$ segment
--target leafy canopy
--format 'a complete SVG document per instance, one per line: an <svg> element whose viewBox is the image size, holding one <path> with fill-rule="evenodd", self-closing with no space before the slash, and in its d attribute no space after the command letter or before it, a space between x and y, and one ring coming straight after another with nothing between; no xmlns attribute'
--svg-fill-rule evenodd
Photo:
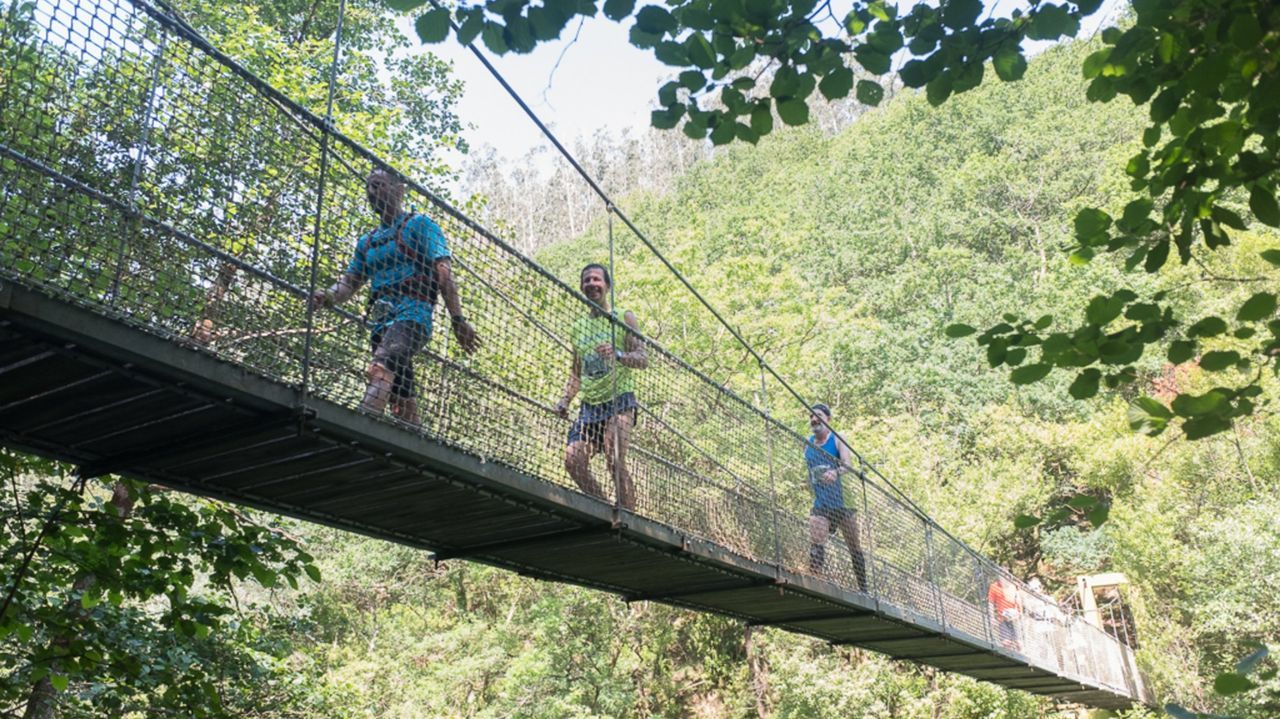
<svg viewBox="0 0 1280 719"><path fill-rule="evenodd" d="M775 116L790 126L807 123L814 90L833 100L853 92L859 101L874 106L884 97L883 84L855 77L855 70L873 76L892 74L906 88L922 88L933 106L981 84L989 66L1002 81L1019 80L1026 69L1024 42L1075 36L1083 19L1099 10L1100 0L1057 3L1033 0L1027 8L999 18L979 0L946 0L935 5L855 1L844 18L836 18L830 3L816 0L688 0L638 6L634 0L544 0L494 0L447 10L434 6L418 20L422 40L440 42L453 31L463 44L479 39L494 53L524 52L559 36L571 18L602 13L616 21L632 19L630 41L680 72L660 88L652 125L723 144L742 139L753 143L773 130ZM1082 68L1090 102L1109 102L1121 94L1151 110L1143 148L1125 166L1136 196L1117 213L1089 207L1075 215L1072 260L1084 264L1100 253L1118 253L1128 270L1158 273L1174 251L1183 265L1227 244L1254 221L1280 228L1276 191L1280 168L1280 5L1264 0L1134 0L1132 21L1101 33L1104 47L1086 58ZM1265 369L1276 372L1280 341L1276 294L1264 288L1275 281L1280 249L1267 249L1254 281L1264 286L1226 317L1181 318L1163 292L1144 298L1128 288L1092 298L1076 328L1054 330L1054 316L1006 320L980 333L965 324L950 327L950 337L976 335L992 367L1008 366L1013 384L1035 384L1058 369L1076 373L1069 393L1079 400L1138 380L1135 364L1152 345L1166 346L1170 364L1197 361L1205 371L1222 373L1224 385L1202 395L1179 394L1168 404L1147 398L1134 404L1133 428L1159 434L1176 417L1190 439L1216 434L1255 410ZM386 0L396 9L413 10L429 0Z"/></svg>

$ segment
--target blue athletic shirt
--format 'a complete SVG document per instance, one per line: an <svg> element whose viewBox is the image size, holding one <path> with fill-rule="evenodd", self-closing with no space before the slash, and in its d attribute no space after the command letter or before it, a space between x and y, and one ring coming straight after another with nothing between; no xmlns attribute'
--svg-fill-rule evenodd
<svg viewBox="0 0 1280 719"><path fill-rule="evenodd" d="M814 494L814 509L841 509L846 507L843 492L842 478L838 473L835 483L827 483L820 481L824 473L839 466L839 455L836 436L832 432L821 446L817 445L815 436L811 435L805 449L805 458L809 473L809 481Z"/></svg>
<svg viewBox="0 0 1280 719"><path fill-rule="evenodd" d="M371 290L376 296L380 290L397 285L417 272L423 274L429 272L434 262L450 255L446 240L439 226L427 216L417 213L405 223L406 213L400 213L392 224L384 224L360 237L346 272L371 283ZM427 301L415 297L393 294L387 297L392 306L376 323L375 329L380 330L395 322L412 321L420 323L429 331L432 325L433 306ZM401 252L395 239L396 228L403 223L402 242L416 253L416 258L412 259Z"/></svg>

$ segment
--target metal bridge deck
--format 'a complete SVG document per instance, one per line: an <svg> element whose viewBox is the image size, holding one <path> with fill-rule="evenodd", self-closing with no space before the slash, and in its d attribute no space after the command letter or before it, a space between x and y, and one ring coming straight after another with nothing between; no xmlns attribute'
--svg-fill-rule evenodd
<svg viewBox="0 0 1280 719"><path fill-rule="evenodd" d="M984 640L823 581L752 560L608 504L313 397L209 355L88 310L6 282L0 290L0 436L6 446L74 463L90 474L116 473L436 552L441 559L463 558L507 568L523 575L596 588L633 600L647 600L723 614L958 672L1005 686L1099 707L1124 708L1133 700L1078 677L1054 675Z"/></svg>

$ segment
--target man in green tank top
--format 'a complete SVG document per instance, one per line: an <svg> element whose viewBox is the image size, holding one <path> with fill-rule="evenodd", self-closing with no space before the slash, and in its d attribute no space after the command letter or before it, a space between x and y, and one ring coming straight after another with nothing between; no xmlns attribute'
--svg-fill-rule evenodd
<svg viewBox="0 0 1280 719"><path fill-rule="evenodd" d="M565 461L566 471L584 492L604 499L605 494L590 472L589 460L597 452L604 451L607 469L614 481L619 505L634 512L636 505L636 492L626 466L626 454L638 406L634 391L633 371L648 367L647 355L638 335L638 322L632 311L610 310L611 280L607 268L598 264L590 264L583 268L580 277L581 292L595 305L588 313L574 322L570 332L573 352L569 379L555 408L558 415L566 418L571 401L581 392L581 411L569 430Z"/></svg>

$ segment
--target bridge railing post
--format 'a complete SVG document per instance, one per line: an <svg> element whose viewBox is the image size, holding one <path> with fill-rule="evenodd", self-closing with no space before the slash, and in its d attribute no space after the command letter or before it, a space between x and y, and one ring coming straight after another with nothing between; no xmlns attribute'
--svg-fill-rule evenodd
<svg viewBox="0 0 1280 719"><path fill-rule="evenodd" d="M978 604L982 612L985 640L994 646L998 644L994 634L991 619L991 609L989 598L990 580L987 575L986 563L977 554L969 550L977 570L977 590Z"/></svg>
<svg viewBox="0 0 1280 719"><path fill-rule="evenodd" d="M926 573L931 587L937 609L937 618L945 633L947 625L944 597L937 574L937 570L933 538L933 521L926 517L924 521L925 527Z"/></svg>
<svg viewBox="0 0 1280 719"><path fill-rule="evenodd" d="M777 489L777 483L774 460L773 428L770 420L772 416L768 399L765 365L762 358L759 363L761 390L761 407L764 413L763 426L765 437L769 482L769 494L771 502L771 519L773 539L774 563L777 572L780 576L783 569L783 560L781 543L779 515L780 510Z"/></svg>
<svg viewBox="0 0 1280 719"><path fill-rule="evenodd" d="M868 497L868 465L865 458L858 454L859 468L858 473L861 488L863 521L859 529L861 533L861 526L866 528L864 541L860 542L863 548L863 563L867 586L863 587L864 592L879 601L883 592L878 584L875 547L877 539L874 518L870 512L870 505Z"/></svg>
<svg viewBox="0 0 1280 719"><path fill-rule="evenodd" d="M316 192L315 217L309 266L309 278L306 290L307 295L303 354L301 372L301 390L304 403L309 394L311 382L311 369L315 329L315 307L309 298L316 292L319 279L320 246L322 241L324 203L328 170L330 135L332 130L335 87L340 65L345 15L345 0L339 0L339 8L334 40L334 46L328 81L324 132L321 132L319 173Z"/></svg>
<svg viewBox="0 0 1280 719"><path fill-rule="evenodd" d="M141 235L141 214L138 201L143 169L147 160L154 123L155 108L160 80L160 74L167 46L168 33L162 30L159 41L153 56L146 94L146 101L136 155L132 164L127 202L130 213L126 218L128 226L119 234L119 245L115 260L115 266L107 297L108 306L117 306L131 243Z"/></svg>

